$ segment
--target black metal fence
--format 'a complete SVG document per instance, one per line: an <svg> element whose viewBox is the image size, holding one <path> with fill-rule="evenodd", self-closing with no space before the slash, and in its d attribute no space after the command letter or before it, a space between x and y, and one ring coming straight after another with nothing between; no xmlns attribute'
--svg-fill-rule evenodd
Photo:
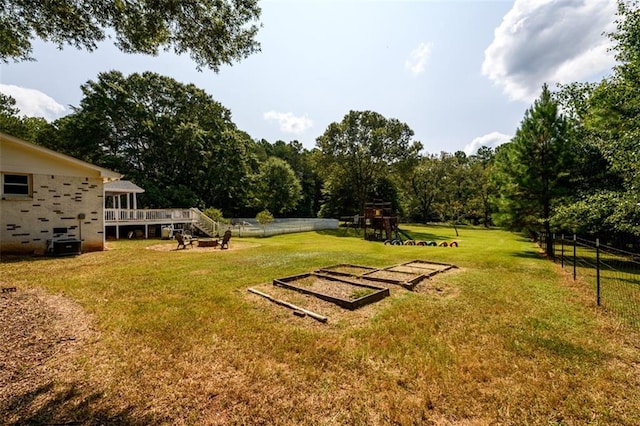
<svg viewBox="0 0 640 426"><path fill-rule="evenodd" d="M625 322L635 328L640 329L640 255L601 244L598 239L594 241L571 235L570 236L554 234L548 239L544 234L539 237L539 242L543 250L548 253L547 244L552 243L552 259L556 262L560 262L563 268L571 272L574 280L578 278L588 284L594 291L596 304L618 316Z"/></svg>

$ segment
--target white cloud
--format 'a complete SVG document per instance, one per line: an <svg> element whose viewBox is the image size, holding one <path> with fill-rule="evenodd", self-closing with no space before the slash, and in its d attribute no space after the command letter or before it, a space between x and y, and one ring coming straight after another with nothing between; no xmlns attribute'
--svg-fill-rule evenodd
<svg viewBox="0 0 640 426"><path fill-rule="evenodd" d="M409 70L414 74L419 74L425 71L426 65L431 53L433 47L433 43L421 43L418 47L411 52L408 59L405 62L405 68Z"/></svg>
<svg viewBox="0 0 640 426"><path fill-rule="evenodd" d="M44 93L37 90L11 85L0 84L0 92L13 97L16 101L16 106L20 111L20 115L32 117L42 117L49 121L54 120L66 114L66 108Z"/></svg>
<svg viewBox="0 0 640 426"><path fill-rule="evenodd" d="M313 121L305 115L303 116L296 116L290 112L283 113L283 112L270 111L263 114L264 120L273 120L278 121L281 131L286 133L301 134L313 126Z"/></svg>
<svg viewBox="0 0 640 426"><path fill-rule="evenodd" d="M542 84L546 82L551 88L557 83L567 83L575 81L583 81L600 76L615 64L614 54L609 49L613 44L604 33L613 31L615 27L616 2L611 0L516 0L511 10L505 15L501 24L494 32L494 40L485 51L485 57L481 71L496 84L503 87L505 93L513 100L531 102L539 96Z"/></svg>
<svg viewBox="0 0 640 426"><path fill-rule="evenodd" d="M512 137L503 133L495 132L490 133L479 137L474 138L472 142L466 145L463 150L467 155L471 155L475 154L480 147L484 146L494 148L502 144L510 141Z"/></svg>

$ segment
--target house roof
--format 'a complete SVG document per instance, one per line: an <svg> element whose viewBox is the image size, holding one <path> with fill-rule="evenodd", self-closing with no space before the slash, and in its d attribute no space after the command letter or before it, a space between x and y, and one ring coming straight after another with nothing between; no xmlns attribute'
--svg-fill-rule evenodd
<svg viewBox="0 0 640 426"><path fill-rule="evenodd" d="M108 182L104 184L104 188L105 192L122 193L142 193L146 191L144 189L136 185L132 182L127 180L120 180L116 181Z"/></svg>
<svg viewBox="0 0 640 426"><path fill-rule="evenodd" d="M98 173L102 177L104 181L114 181L122 178L121 174L92 164L78 159L32 143L10 135L0 132L0 153L1 151L1 146L7 144L12 144L26 151L44 155L54 159L57 161L88 169Z"/></svg>

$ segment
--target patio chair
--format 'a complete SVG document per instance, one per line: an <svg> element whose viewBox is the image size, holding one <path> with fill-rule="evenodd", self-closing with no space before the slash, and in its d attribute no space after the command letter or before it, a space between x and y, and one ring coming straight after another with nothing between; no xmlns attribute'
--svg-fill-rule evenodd
<svg viewBox="0 0 640 426"><path fill-rule="evenodd" d="M231 237L231 230L227 230L223 235L223 237L220 243L220 248L222 249L229 248L229 241Z"/></svg>
<svg viewBox="0 0 640 426"><path fill-rule="evenodd" d="M181 246L184 250L185 249L187 244L193 247L193 239L188 236L178 232L174 234L176 239L178 243L176 250L180 249Z"/></svg>

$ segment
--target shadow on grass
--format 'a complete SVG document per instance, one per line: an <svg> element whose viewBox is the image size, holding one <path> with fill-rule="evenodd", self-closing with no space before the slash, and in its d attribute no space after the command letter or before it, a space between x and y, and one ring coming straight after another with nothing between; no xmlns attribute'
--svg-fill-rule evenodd
<svg viewBox="0 0 640 426"><path fill-rule="evenodd" d="M522 235L521 235L516 238L516 241L521 242L530 243L534 243L537 241L535 241L529 237Z"/></svg>
<svg viewBox="0 0 640 426"><path fill-rule="evenodd" d="M12 425L50 425L54 424L77 425L144 425L161 424L162 420L148 416L133 416L133 407L117 410L113 410L103 406L107 399L100 391L87 394L74 384L70 384L56 388L53 381L25 392L5 398L0 401L0 417L5 418L3 424Z"/></svg>
<svg viewBox="0 0 640 426"><path fill-rule="evenodd" d="M363 239L364 235L363 230L358 230L351 228L340 228L336 230L321 230L315 231L316 234L321 235L337 237L352 238L359 239Z"/></svg>
<svg viewBox="0 0 640 426"><path fill-rule="evenodd" d="M429 232L418 232L414 231L402 230L403 233L408 235L412 237L416 241L420 240L425 241L438 241L445 240L447 241L451 240L455 240L456 237L447 236L433 233Z"/></svg>
<svg viewBox="0 0 640 426"><path fill-rule="evenodd" d="M542 253L534 251L527 251L523 252L515 252L511 254L514 258L515 257L526 259L537 259L541 260L546 258L546 256Z"/></svg>
<svg viewBox="0 0 640 426"><path fill-rule="evenodd" d="M586 347L581 344L576 344L566 339L561 332L557 333L557 325L540 318L530 317L524 319L523 326L520 330L511 329L506 333L511 336L508 345L515 351L525 355L547 355L587 363L599 363L606 359L605 355L601 350Z"/></svg>
<svg viewBox="0 0 640 426"><path fill-rule="evenodd" d="M53 261L57 260L77 257L79 255L67 256L48 256L27 254L19 255L7 255L3 254L0 260L0 263L9 263L32 262L40 262Z"/></svg>
<svg viewBox="0 0 640 426"><path fill-rule="evenodd" d="M410 236L412 240L420 241L418 240L427 241L441 241L445 240L447 241L452 240L452 237L428 232L416 232L400 228L402 240L407 240ZM324 230L314 231L319 235L324 235L345 238L364 239L364 232L362 229L358 230L351 228L340 228L336 230Z"/></svg>
<svg viewBox="0 0 640 426"><path fill-rule="evenodd" d="M527 334L519 334L511 340L508 344L509 349L521 355L530 356L539 356L543 354L547 356L562 358L579 362L599 363L605 359L605 355L600 351L589 349L581 345L577 345L560 337L550 337L542 336L531 329Z"/></svg>

